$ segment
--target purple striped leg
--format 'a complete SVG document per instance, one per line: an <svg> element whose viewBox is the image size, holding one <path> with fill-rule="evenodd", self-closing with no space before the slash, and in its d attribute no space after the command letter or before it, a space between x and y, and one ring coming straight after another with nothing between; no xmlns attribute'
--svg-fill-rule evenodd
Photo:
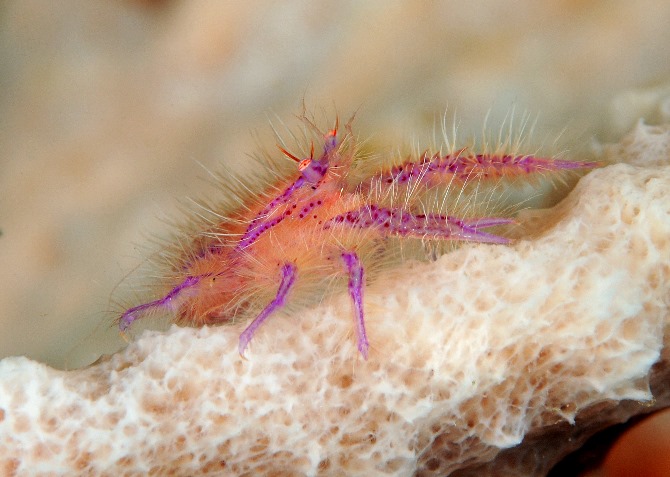
<svg viewBox="0 0 670 477"><path fill-rule="evenodd" d="M346 252L342 254L342 258L348 271L349 277L348 289L353 302L355 326L358 344L358 350L367 361L368 355L369 343L367 337L364 320L363 301L364 275L363 267L357 254L353 252Z"/></svg>
<svg viewBox="0 0 670 477"><path fill-rule="evenodd" d="M241 334L239 340L239 352L242 357L255 332L274 311L284 306L287 296L295 281L297 270L295 264L287 263L282 266L282 278L279 288L275 297L261 312L245 330Z"/></svg>
<svg viewBox="0 0 670 477"><path fill-rule="evenodd" d="M130 308L124 312L119 321L118 327L123 337L124 334L133 323L143 315L160 309L173 311L178 307L184 297L185 292L190 288L196 285L202 277L198 276L188 276L183 282L176 286L167 294L162 298Z"/></svg>
<svg viewBox="0 0 670 477"><path fill-rule="evenodd" d="M489 178L546 172L557 172L565 170L590 169L602 166L602 162L592 161L572 161L538 157L531 155L493 154L470 154L465 149L445 155L424 153L419 161L408 161L374 177L373 180L388 184L405 184L412 180L416 180L426 183L439 180L448 181L450 177L454 176L463 182L480 178Z"/></svg>

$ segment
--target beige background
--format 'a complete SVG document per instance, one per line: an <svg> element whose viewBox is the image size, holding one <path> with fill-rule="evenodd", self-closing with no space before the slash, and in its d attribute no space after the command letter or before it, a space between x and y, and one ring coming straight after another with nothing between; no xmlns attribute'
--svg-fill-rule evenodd
<svg viewBox="0 0 670 477"><path fill-rule="evenodd" d="M352 1L256 2L189 1L7 0L0 9L0 357L21 354L62 367L93 358L76 350L109 351L115 346L91 345L101 332L115 340L108 303L114 286L142 260L133 244L146 242L146 236L170 230L158 217L178 215L179 198L203 191L201 163L212 169L241 170L256 147L255 130L263 143L272 144L267 115L288 119L299 112L303 96L310 108L336 108L344 116L359 108L357 130L377 143L401 146L433 127L434 118L446 109L456 110L465 130L478 130L489 109L493 126L510 108L539 114L538 136L557 134L566 127L567 146L576 150L588 145L592 138L614 139L630 126L630 114L617 114L628 106L626 90L659 87L670 82L670 3L663 0L532 1L356 2Z"/></svg>

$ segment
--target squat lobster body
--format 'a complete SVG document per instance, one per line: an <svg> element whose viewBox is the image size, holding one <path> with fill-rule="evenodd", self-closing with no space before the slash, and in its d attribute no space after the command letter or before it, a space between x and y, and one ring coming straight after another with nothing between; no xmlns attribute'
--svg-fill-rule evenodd
<svg viewBox="0 0 670 477"><path fill-rule="evenodd" d="M246 204L192 239L192 248L175 271L176 279L165 294L154 300L128 309L120 316L119 327L123 333L137 320L148 314L160 311L174 313L177 322L194 325L228 322L240 316L256 316L240 336L239 353L243 355L252 338L264 321L296 295L322 292L332 284L346 283L352 304L358 351L367 359L370 346L365 325L363 296L370 263L391 253L388 243L390 238L443 241L447 240L507 244L509 239L480 230L510 223L510 218L480 217L458 218L443 213L439 206L430 207L420 198L441 185L445 193L454 181L465 187L470 181L550 171L597 167L596 162L575 162L506 154L470 154L464 149L443 155L425 153L416 161L409 160L388 170L380 170L359 181L350 173L360 159L349 123L341 137L336 123L335 128L323 135L322 153L314 158L314 146L309 158L301 159L281 148L285 155L299 163L298 173L263 192L256 206Z"/></svg>

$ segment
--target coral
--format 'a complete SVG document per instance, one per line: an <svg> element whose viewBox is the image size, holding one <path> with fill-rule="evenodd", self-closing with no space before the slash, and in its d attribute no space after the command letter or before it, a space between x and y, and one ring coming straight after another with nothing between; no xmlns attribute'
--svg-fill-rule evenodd
<svg viewBox="0 0 670 477"><path fill-rule="evenodd" d="M374 334L367 362L361 358L352 339L349 297L338 295L318 307L267 321L243 361L236 350L243 323L215 328L172 328L168 333L146 333L126 349L83 370L63 372L23 358L7 358L0 363L0 468L7 475L446 475L544 475L554 463L602 427L670 404L670 354L668 350L670 263L670 168L668 158L655 155L667 139L670 126L638 126L638 134L604 150L605 157L624 163L635 140L636 165L620 163L597 170L582 179L568 197L551 210L529 212L524 238L507 247L475 243L428 263L416 263L390 272L366 289L367 327Z"/></svg>

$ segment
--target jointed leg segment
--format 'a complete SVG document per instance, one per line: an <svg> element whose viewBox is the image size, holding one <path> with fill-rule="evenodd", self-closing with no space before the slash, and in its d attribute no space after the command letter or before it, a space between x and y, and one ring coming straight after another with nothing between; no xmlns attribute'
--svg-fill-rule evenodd
<svg viewBox="0 0 670 477"><path fill-rule="evenodd" d="M119 329L122 334L131 326L133 322L140 318L144 314L149 313L157 309L167 309L174 308L176 303L182 296L184 291L200 282L201 277L195 276L188 276L185 280L175 287L163 297L159 299L133 307L125 311L121 317L119 323Z"/></svg>
<svg viewBox="0 0 670 477"><path fill-rule="evenodd" d="M465 148L453 153L444 155L438 153L431 155L425 152L418 161L408 161L392 168L373 177L372 180L381 184L403 184L412 181L420 181L426 183L448 182L453 178L463 182L467 182L478 178L487 179L524 175L545 172L557 172L565 170L588 169L599 167L601 163L594 161L571 161L538 157L531 155L493 154L471 154Z"/></svg>
<svg viewBox="0 0 670 477"><path fill-rule="evenodd" d="M354 321L358 344L358 350L366 360L368 356L369 343L367 337L364 320L363 301L364 277L364 272L362 264L356 253L352 252L344 252L342 257L349 275L348 289L353 303L354 315Z"/></svg>
<svg viewBox="0 0 670 477"><path fill-rule="evenodd" d="M363 303L364 271L359 258L354 252L346 252L341 255L349 277L348 288L353 303L355 326L358 344L358 349L365 359L367 359L369 346L364 321ZM256 331L273 312L284 305L288 294L295 281L297 270L295 264L287 263L282 268L282 278L279 288L275 297L242 333L239 340L239 353L243 356L246 349Z"/></svg>
<svg viewBox="0 0 670 477"><path fill-rule="evenodd" d="M275 310L284 306L286 298L296 279L296 265L289 263L285 263L282 268L282 278L279 288L275 297L242 333L239 339L239 354L244 357L244 352L252 338L255 332L262 324Z"/></svg>

